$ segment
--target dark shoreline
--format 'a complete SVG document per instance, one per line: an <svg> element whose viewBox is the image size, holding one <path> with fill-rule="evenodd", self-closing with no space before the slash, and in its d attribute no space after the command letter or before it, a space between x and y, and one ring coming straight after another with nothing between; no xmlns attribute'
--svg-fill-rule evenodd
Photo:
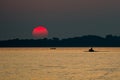
<svg viewBox="0 0 120 80"><path fill-rule="evenodd" d="M72 47L31 47L33 46L29 47L17 47L13 46L15 47L11 46L13 47L0 47L1 48L92 48L90 47L86 47L88 46L85 47L80 46L82 47L74 47L76 46ZM96 47L92 47L95 48L104 48L102 47L107 48L119 48L118 46L116 47L115 46L113 47L112 46L108 47L100 46L101 47L98 46Z"/></svg>
<svg viewBox="0 0 120 80"><path fill-rule="evenodd" d="M17 39L19 38L15 39L2 41L0 41L0 47L120 47L120 36L118 36L106 35L106 37L102 37L94 35L87 35L85 36L77 37L62 39L56 38L48 39L48 38L33 40L35 39Z"/></svg>

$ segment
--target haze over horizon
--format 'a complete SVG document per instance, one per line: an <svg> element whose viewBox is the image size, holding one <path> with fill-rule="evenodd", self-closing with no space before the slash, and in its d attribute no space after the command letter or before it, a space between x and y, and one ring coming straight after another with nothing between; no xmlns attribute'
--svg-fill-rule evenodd
<svg viewBox="0 0 120 80"><path fill-rule="evenodd" d="M85 35L93 35L104 36L108 34L119 35L120 35L120 10L120 1L118 0L4 0L0 1L0 40L13 39L13 38L28 39L33 39L32 32L33 28L39 25L43 25L47 28L49 33L48 38L56 37L61 38L73 37Z"/></svg>

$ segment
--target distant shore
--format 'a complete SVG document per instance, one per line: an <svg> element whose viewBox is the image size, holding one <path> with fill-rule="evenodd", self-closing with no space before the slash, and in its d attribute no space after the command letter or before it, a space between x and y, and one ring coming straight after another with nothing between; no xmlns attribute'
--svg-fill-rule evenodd
<svg viewBox="0 0 120 80"><path fill-rule="evenodd" d="M35 39L18 39L6 40L0 41L0 47L120 47L120 36L116 36L108 35L106 37L102 37L93 35L86 35L88 36L84 36L71 38L62 39L56 38L48 39L48 38L33 40Z"/></svg>

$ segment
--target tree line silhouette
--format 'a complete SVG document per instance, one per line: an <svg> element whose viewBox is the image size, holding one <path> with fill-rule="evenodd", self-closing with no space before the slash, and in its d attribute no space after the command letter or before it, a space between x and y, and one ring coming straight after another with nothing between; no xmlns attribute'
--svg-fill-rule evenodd
<svg viewBox="0 0 120 80"><path fill-rule="evenodd" d="M0 41L0 47L120 47L120 36L107 35L104 37L102 37L94 35L86 35L84 36L78 37L68 38L60 39L55 37L51 39L46 38L42 39L35 39L37 40L33 39L20 39L16 38L18 39L6 40Z"/></svg>

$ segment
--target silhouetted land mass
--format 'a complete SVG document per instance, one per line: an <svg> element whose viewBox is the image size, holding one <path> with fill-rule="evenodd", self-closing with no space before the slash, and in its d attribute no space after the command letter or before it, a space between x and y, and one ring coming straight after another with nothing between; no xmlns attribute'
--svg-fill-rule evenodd
<svg viewBox="0 0 120 80"><path fill-rule="evenodd" d="M48 38L33 40L35 39L14 39L10 40L0 41L0 47L120 47L120 36L107 35L106 37L102 37L94 35L85 35L85 36L70 38L61 39L57 38L47 39Z"/></svg>

